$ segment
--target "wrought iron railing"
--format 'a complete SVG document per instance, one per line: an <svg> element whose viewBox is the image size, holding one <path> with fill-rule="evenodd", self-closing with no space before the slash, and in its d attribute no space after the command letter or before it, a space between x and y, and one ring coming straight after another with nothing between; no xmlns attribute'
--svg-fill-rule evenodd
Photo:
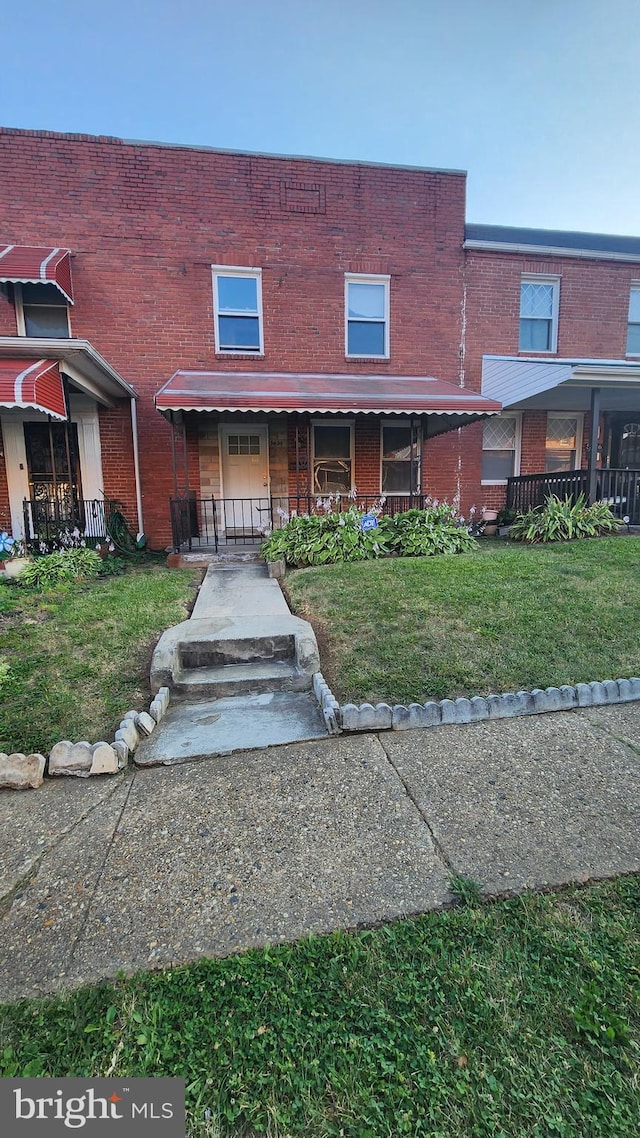
<svg viewBox="0 0 640 1138"><path fill-rule="evenodd" d="M67 500L54 497L23 499L24 532L26 541L39 541L49 543L65 539L77 532L80 538L96 543L108 537L108 523L115 504L103 500L75 500L72 504Z"/></svg>
<svg viewBox="0 0 640 1138"><path fill-rule="evenodd" d="M301 514L318 512L319 495L274 496L255 499L239 499L199 498L189 496L170 500L173 548L177 551L208 548L217 550L220 545L256 545L264 540L265 532L281 526L288 517L295 513ZM414 507L422 509L431 498L425 494L387 496L381 507L383 513L390 516ZM380 495L358 496L357 504L360 509L368 509L381 503ZM346 510L353 503L346 496L332 503L333 509Z"/></svg>
<svg viewBox="0 0 640 1138"><path fill-rule="evenodd" d="M568 497L574 500L581 494L587 497L589 485L589 474L585 469L545 474L524 475L508 479L507 485L506 508L520 514L542 504L551 494L562 498ZM624 469L597 469L596 474L596 500L607 502L616 516L629 518L631 524L640 524L640 471Z"/></svg>

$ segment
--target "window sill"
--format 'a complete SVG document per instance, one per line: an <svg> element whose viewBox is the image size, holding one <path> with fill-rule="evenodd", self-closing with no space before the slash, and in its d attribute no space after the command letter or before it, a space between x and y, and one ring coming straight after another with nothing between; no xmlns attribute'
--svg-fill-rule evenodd
<svg viewBox="0 0 640 1138"><path fill-rule="evenodd" d="M505 479L503 480L481 480L481 486L506 486L509 480ZM517 477L516 475L511 477Z"/></svg>
<svg viewBox="0 0 640 1138"><path fill-rule="evenodd" d="M260 359L265 358L265 352L256 352L240 350L236 351L219 350L215 352L216 358L238 357Z"/></svg>
<svg viewBox="0 0 640 1138"><path fill-rule="evenodd" d="M535 357L540 356L545 357L558 355L558 350L557 348L546 350L529 350L518 348L518 356Z"/></svg>
<svg viewBox="0 0 640 1138"><path fill-rule="evenodd" d="M381 356L359 355L345 355L345 361L352 361L356 360L360 361L383 362L389 362L391 356Z"/></svg>

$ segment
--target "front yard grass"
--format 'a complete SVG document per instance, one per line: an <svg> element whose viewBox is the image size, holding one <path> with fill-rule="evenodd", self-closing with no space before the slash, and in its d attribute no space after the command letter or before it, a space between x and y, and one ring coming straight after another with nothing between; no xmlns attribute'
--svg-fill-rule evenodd
<svg viewBox="0 0 640 1138"><path fill-rule="evenodd" d="M0 1007L0 1076L177 1076L185 1078L191 1138L397 1138L629 1138L640 1133L640 878L629 877L587 888L434 912L375 930L329 936L139 976L49 1000Z"/></svg>
<svg viewBox="0 0 640 1138"><path fill-rule="evenodd" d="M294 611L312 622L319 636L323 670L339 701L408 702L634 676L640 672L640 537L619 536L545 546L529 547L488 540L473 554L424 558L397 558L288 572L285 584Z"/></svg>
<svg viewBox="0 0 640 1138"><path fill-rule="evenodd" d="M0 698L0 751L48 751L60 739L97 741L111 738L121 716L131 708L141 709L149 696L149 668L151 647L165 628L185 618L187 602L193 598L193 589L199 578L193 571L170 570L152 561L130 568L124 575L48 591L32 592L14 585L0 584L0 656L9 666L8 678L3 683Z"/></svg>

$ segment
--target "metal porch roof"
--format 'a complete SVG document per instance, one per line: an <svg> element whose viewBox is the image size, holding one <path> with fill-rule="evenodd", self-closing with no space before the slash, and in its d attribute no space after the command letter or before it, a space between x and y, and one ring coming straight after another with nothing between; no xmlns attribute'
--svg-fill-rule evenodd
<svg viewBox="0 0 640 1138"><path fill-rule="evenodd" d="M307 412L317 414L399 414L455 416L458 426L460 418L466 421L501 411L501 403L430 376L391 376L347 374L247 372L201 372L180 370L156 394L155 401L158 411L259 412Z"/></svg>

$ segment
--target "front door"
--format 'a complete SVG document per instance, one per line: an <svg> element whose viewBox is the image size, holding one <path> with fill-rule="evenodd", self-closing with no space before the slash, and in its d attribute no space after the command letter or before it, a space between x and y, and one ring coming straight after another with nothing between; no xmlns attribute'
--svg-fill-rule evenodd
<svg viewBox="0 0 640 1138"><path fill-rule="evenodd" d="M610 438L610 465L615 468L640 470L640 415L631 413L612 416L610 422L611 433Z"/></svg>
<svg viewBox="0 0 640 1138"><path fill-rule="evenodd" d="M269 476L268 463L268 429L266 425L240 423L220 425L220 439L223 499L220 523L220 529L225 531L227 538L254 538L259 535L260 527L267 525L270 521Z"/></svg>

